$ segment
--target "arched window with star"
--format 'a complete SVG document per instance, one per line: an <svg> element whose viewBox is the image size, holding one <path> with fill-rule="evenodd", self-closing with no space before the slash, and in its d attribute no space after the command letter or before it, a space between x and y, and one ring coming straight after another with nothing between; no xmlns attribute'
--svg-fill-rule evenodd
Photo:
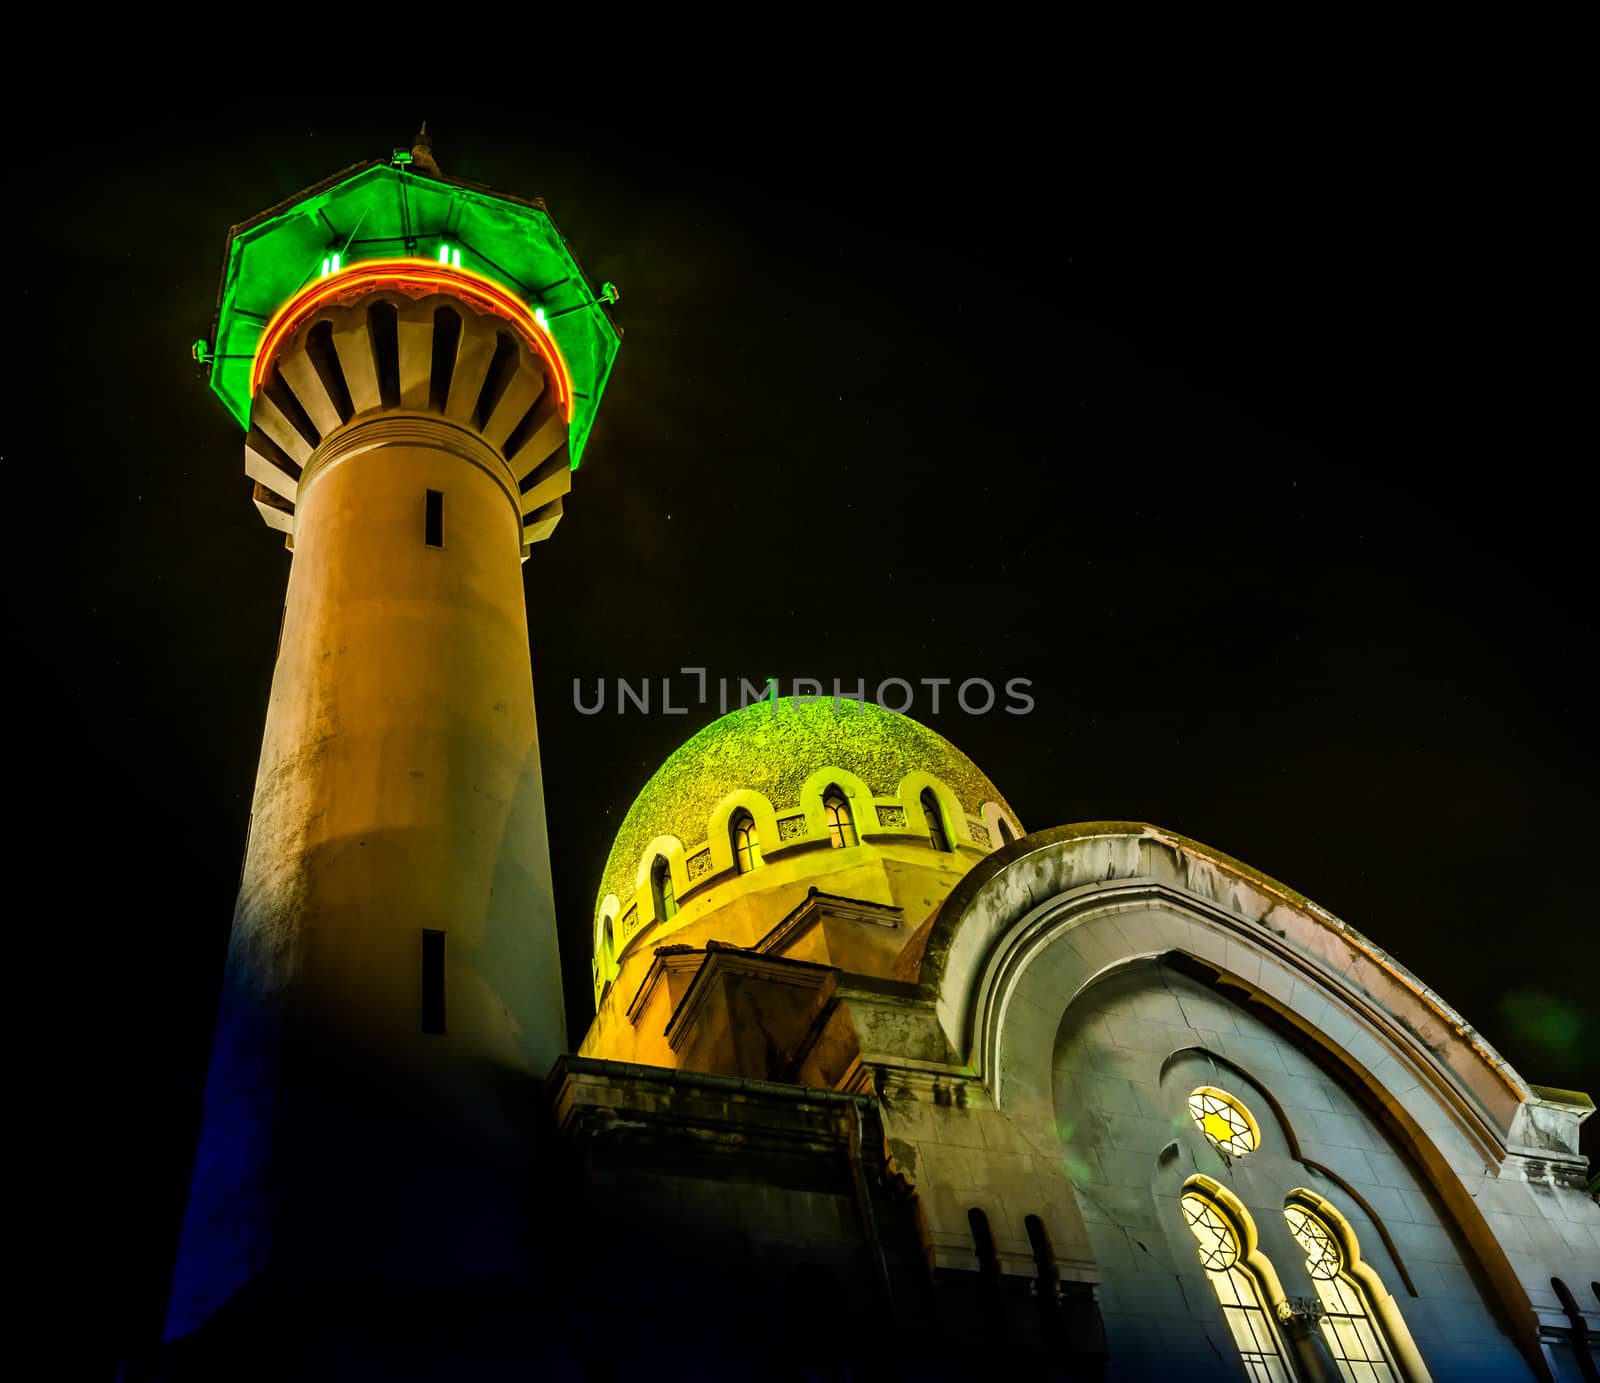
<svg viewBox="0 0 1600 1383"><path fill-rule="evenodd" d="M1200 1086L1191 1093L1188 1100L1189 1113L1194 1122L1216 1148L1230 1158L1244 1157L1259 1146L1261 1134L1258 1123L1242 1103L1223 1090L1209 1086Z"/></svg>
<svg viewBox="0 0 1600 1383"><path fill-rule="evenodd" d="M1186 1224L1196 1240L1199 1261L1218 1300L1227 1329L1251 1383L1295 1383L1286 1347L1274 1319L1274 1307L1283 1294L1270 1265L1258 1249L1256 1230L1247 1210L1230 1192L1210 1178L1199 1176L1187 1181L1179 1204Z"/></svg>
<svg viewBox="0 0 1600 1383"><path fill-rule="evenodd" d="M1290 1193L1283 1210L1289 1231L1306 1255L1305 1266L1324 1312L1318 1326L1343 1379L1351 1383L1399 1383L1403 1380L1425 1380L1429 1376L1395 1302L1375 1270L1362 1260L1355 1232L1347 1219L1325 1198L1303 1187Z"/></svg>

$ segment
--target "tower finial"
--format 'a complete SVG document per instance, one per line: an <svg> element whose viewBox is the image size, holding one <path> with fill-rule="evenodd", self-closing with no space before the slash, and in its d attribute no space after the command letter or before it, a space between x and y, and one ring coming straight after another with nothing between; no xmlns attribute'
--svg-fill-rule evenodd
<svg viewBox="0 0 1600 1383"><path fill-rule="evenodd" d="M433 145L424 120L418 133L413 140L412 149L412 166L417 170L435 177L442 176L439 167L433 155Z"/></svg>

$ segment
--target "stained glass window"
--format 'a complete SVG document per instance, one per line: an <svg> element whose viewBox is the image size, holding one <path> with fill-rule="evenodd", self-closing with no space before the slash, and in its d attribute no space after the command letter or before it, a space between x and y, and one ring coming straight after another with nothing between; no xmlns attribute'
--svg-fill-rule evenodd
<svg viewBox="0 0 1600 1383"><path fill-rule="evenodd" d="M1200 1087L1191 1094L1188 1101L1190 1113L1195 1123L1218 1149L1231 1157L1243 1157L1259 1145L1259 1127L1253 1117L1241 1103L1223 1091L1210 1087Z"/></svg>
<svg viewBox="0 0 1600 1383"><path fill-rule="evenodd" d="M1284 1210L1289 1229L1307 1255L1305 1263L1325 1312L1319 1326L1345 1383L1399 1383L1399 1376L1372 1312L1365 1287L1347 1271L1341 1247L1330 1226L1305 1205L1291 1204Z"/></svg>
<svg viewBox="0 0 1600 1383"><path fill-rule="evenodd" d="M1238 1260L1238 1241L1233 1229L1211 1204L1199 1196L1190 1195L1183 1197L1182 1206L1186 1220L1199 1243L1199 1256L1202 1266L1209 1271L1223 1271L1229 1268Z"/></svg>
<svg viewBox="0 0 1600 1383"><path fill-rule="evenodd" d="M1251 1383L1293 1383L1276 1331L1262 1301L1260 1288L1254 1273L1241 1263L1238 1232L1214 1202L1193 1193L1182 1196L1181 1205L1185 1219L1198 1243L1199 1258L1221 1306L1224 1318Z"/></svg>

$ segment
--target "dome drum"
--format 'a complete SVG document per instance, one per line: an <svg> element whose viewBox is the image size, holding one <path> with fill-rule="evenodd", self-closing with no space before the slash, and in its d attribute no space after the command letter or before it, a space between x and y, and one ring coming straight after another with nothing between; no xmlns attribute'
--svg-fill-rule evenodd
<svg viewBox="0 0 1600 1383"><path fill-rule="evenodd" d="M1002 820L1014 838L1023 832L1005 800L976 766L943 738L908 718L862 702L836 710L830 702L795 704L787 700L737 711L704 729L668 760L639 795L621 825L607 866L595 917L596 960L592 972L597 1001L641 938L669 936L717 911L721 923L734 925L723 913L760 893L785 912L815 879L854 871L851 882L822 885L829 892L857 891L876 902L891 902L885 868L923 870L945 881L933 887L941 897L961 874L999 845ZM741 924L751 942L767 929L752 918ZM750 829L739 841L757 844L755 860L735 842L743 825Z"/></svg>
<svg viewBox="0 0 1600 1383"><path fill-rule="evenodd" d="M669 922L692 921L691 909L714 889L745 880L737 865L726 828L687 848L672 836L653 839L639 858L630 904L624 910L615 895L606 895L599 917L613 919L614 950L611 960L612 969L642 936ZM828 824L813 822L814 811L776 813L759 794L737 793L713 819L725 828L737 810L748 810L757 827L764 865L787 864L808 855L826 856L814 862L829 870L845 866L845 851L861 854L875 847L909 846L918 851L929 848L929 825L917 798L873 797L866 803L869 814L855 817L860 842L836 851ZM949 853L969 864L989 854L996 844L984 820L964 813L953 818L966 826L966 839L957 836ZM673 919L659 916L650 885L651 870L660 859L670 872L677 909ZM612 976L604 975L600 963L602 927L597 929L595 979L597 993ZM771 873L744 882L744 890L764 889L777 880ZM942 784L936 785L941 800L949 794Z"/></svg>

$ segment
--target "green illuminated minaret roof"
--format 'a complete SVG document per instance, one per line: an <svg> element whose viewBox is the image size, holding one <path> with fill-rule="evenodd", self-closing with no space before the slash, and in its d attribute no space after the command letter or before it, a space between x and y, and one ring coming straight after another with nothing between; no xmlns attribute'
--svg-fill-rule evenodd
<svg viewBox="0 0 1600 1383"><path fill-rule="evenodd" d="M207 352L211 385L242 427L248 427L251 408L250 370L265 326L277 310L315 278L365 260L413 257L471 269L503 285L534 310L561 350L573 380L573 410L568 443L572 467L577 466L620 343L620 335L606 308L617 295L608 283L597 294L542 202L512 197L416 168L431 165L431 158L398 150L392 161L358 164L231 228L212 339Z"/></svg>

